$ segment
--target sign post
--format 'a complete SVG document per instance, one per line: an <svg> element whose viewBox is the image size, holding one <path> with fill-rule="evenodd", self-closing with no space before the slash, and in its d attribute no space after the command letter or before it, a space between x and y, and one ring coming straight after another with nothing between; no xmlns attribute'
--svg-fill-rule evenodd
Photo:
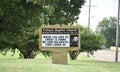
<svg viewBox="0 0 120 72"><path fill-rule="evenodd" d="M68 51L60 52L58 52L52 51L52 63L55 64L67 64L67 55Z"/></svg>
<svg viewBox="0 0 120 72"><path fill-rule="evenodd" d="M54 26L47 26L43 27L40 29L39 38L39 48L43 51L51 51L52 53L52 63L55 64L67 64L67 53L70 51L76 50L77 52L80 48L80 36L79 32L80 34L79 30L80 32L79 28L75 27L68 26L62 25L63 26L56 25L52 25Z"/></svg>

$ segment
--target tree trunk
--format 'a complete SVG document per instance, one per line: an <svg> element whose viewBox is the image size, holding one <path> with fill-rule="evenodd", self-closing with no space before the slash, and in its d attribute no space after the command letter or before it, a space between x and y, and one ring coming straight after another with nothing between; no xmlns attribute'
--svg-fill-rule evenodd
<svg viewBox="0 0 120 72"><path fill-rule="evenodd" d="M33 51L23 51L25 52L21 51L20 52L19 56L20 54L20 58L28 59L32 59L35 58L36 55L33 53L31 52Z"/></svg>
<svg viewBox="0 0 120 72"><path fill-rule="evenodd" d="M69 53L71 61L72 60L76 60L79 53L77 52L79 51L70 51Z"/></svg>
<svg viewBox="0 0 120 72"><path fill-rule="evenodd" d="M90 57L90 54L89 56L90 52L88 50L87 52L87 56Z"/></svg>

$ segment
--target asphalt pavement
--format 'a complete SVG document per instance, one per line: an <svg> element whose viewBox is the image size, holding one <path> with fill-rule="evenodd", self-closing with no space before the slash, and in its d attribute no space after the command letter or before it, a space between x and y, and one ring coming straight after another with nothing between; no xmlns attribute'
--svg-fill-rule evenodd
<svg viewBox="0 0 120 72"><path fill-rule="evenodd" d="M99 50L95 52L94 53L93 58L97 60L104 61L106 61L115 62L116 52L108 49L104 49L106 50ZM120 62L120 50L118 53L118 62Z"/></svg>
<svg viewBox="0 0 120 72"><path fill-rule="evenodd" d="M102 61L115 62L116 53L115 55L116 52L112 50L106 49L101 49L103 50L99 50L93 53L95 54L89 56L95 59L95 60ZM120 62L120 50L118 53L118 62ZM79 53L82 55L85 56L87 55L86 52Z"/></svg>

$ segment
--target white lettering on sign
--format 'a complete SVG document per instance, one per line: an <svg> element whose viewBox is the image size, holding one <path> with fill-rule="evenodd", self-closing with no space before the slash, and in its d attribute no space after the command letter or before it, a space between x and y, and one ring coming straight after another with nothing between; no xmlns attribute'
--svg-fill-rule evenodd
<svg viewBox="0 0 120 72"><path fill-rule="evenodd" d="M65 35L58 35L54 34L56 35L52 34L54 35L50 34L42 34L42 47L69 47L70 45L70 36L68 35L63 34Z"/></svg>

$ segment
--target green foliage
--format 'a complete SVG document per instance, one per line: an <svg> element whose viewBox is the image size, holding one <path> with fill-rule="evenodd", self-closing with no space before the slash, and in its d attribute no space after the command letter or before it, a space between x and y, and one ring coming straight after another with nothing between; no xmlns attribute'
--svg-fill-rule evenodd
<svg viewBox="0 0 120 72"><path fill-rule="evenodd" d="M20 20L20 16L21 18L24 14L22 10L23 10L22 7L16 4L17 3L20 1L18 0L19 1L15 0L0 0L0 50L5 52L2 53L5 54L11 47L15 47L14 40L16 41L15 38L18 32L19 34L20 30L18 29L20 29L20 25L22 22Z"/></svg>
<svg viewBox="0 0 120 72"><path fill-rule="evenodd" d="M90 31L88 33L88 29L81 26L79 26L80 28L81 38L81 42L80 40L81 44L81 48L79 52L79 53L76 51L74 51L70 52L70 56L72 60L75 60L77 56L78 56L80 52L87 52L88 56L90 55L88 54L93 54L95 50L96 51L100 49L102 48L100 47L104 44L104 40L105 41L103 36L94 32Z"/></svg>
<svg viewBox="0 0 120 72"><path fill-rule="evenodd" d="M91 54L95 53L93 52L96 51L100 49L102 48L100 47L104 44L104 40L105 41L103 36L97 33L91 31L90 30L88 34L88 29L83 27L81 27L81 50L79 51L87 52L89 57L89 52Z"/></svg>
<svg viewBox="0 0 120 72"><path fill-rule="evenodd" d="M78 18L80 11L80 9L84 3L84 0L59 0L56 4L57 6L55 8L54 13L53 11L54 15L52 15L48 18L50 18L50 24L61 24L59 23L65 24L72 23L76 22L79 17Z"/></svg>
<svg viewBox="0 0 120 72"><path fill-rule="evenodd" d="M91 53L95 51L100 49L104 42L104 41L103 37L99 34L97 34L91 31L90 30L88 34L88 30L84 28L82 32L82 28L81 31L81 51L84 51L88 53ZM85 30L84 31L84 29L85 29Z"/></svg>
<svg viewBox="0 0 120 72"><path fill-rule="evenodd" d="M77 21L80 11L80 9L84 3L86 1L84 0L48 0L50 1L46 0L43 0L44 4L45 5L43 5L45 10L43 14L40 16L43 17L45 23L43 24L65 24L72 23L72 24Z"/></svg>
<svg viewBox="0 0 120 72"><path fill-rule="evenodd" d="M118 18L114 17L105 18L107 17L103 18L103 20L99 22L98 26L97 27L97 32L98 32L104 36L106 40L105 46L107 47L114 46L115 46L116 36L116 29L117 19ZM119 29L119 31L120 31L120 30Z"/></svg>
<svg viewBox="0 0 120 72"><path fill-rule="evenodd" d="M23 55L24 59L25 58L29 57L30 58L35 56L36 52L38 52L39 48L38 47L38 35L36 31L39 27L40 25L39 21L38 16L42 11L42 6L40 5L35 4L30 2L26 2L26 0L21 0L17 1L13 0L3 0L5 1L1 1L2 5L2 6L0 5L2 7L0 7L3 13L4 14L0 16L0 38L1 36L0 45L0 50L4 52L6 52L10 49L14 50L13 51L13 53L16 48L21 52L22 55L19 55L21 56ZM26 56L28 57L25 57Z"/></svg>

